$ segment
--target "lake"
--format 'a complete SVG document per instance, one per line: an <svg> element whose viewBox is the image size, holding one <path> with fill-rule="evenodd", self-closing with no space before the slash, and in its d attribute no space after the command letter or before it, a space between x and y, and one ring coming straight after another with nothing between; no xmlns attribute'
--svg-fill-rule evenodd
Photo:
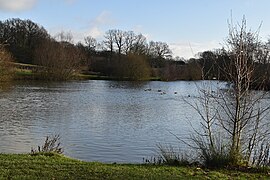
<svg viewBox="0 0 270 180"><path fill-rule="evenodd" d="M35 148L39 145L42 145L47 135L58 134L61 136L61 141L65 155L82 160L89 161L137 163L143 163L143 158L152 156L156 154L157 144L173 145L174 147L185 148L184 144L179 141L174 135L181 138L187 137L192 130L190 123L197 125L198 119L198 114L183 99L194 100L198 94L198 88L204 81L191 82L187 81L165 82L154 81L150 82L101 81L78 81L59 83L53 83L33 82L17 82L7 91L0 92L0 152L5 153L30 153L31 147ZM219 86L225 86L225 84L218 81L211 81L212 84Z"/></svg>

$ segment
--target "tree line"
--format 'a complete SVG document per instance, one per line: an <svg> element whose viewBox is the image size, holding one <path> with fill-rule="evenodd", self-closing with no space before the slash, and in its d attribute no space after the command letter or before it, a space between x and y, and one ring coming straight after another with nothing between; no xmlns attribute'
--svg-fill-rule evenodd
<svg viewBox="0 0 270 180"><path fill-rule="evenodd" d="M57 79L62 80L69 79L74 72L84 70L89 73L94 73L102 75L113 76L120 78L135 79L148 79L151 75L151 67L160 67L166 59L170 58L172 53L167 43L151 41L148 43L145 36L141 34L136 34L132 31L112 30L108 30L104 36L104 41L100 42L90 36L84 37L84 42L80 42L76 44L73 43L73 37L71 33L67 32L59 32L56 36L52 37L43 26L28 20L23 20L17 19L9 19L4 21L0 21L0 41L12 55L15 62L38 65L42 66L37 73L46 79ZM128 68L130 72L126 71Z"/></svg>
<svg viewBox="0 0 270 180"><path fill-rule="evenodd" d="M130 80L147 80L153 77L162 80L190 80L211 79L228 80L223 70L230 65L232 55L229 49L224 48L211 51L205 51L198 54L197 58L186 59L182 58L173 58L171 49L166 42L154 41L147 41L147 39L143 34L130 31L125 31L117 29L113 29L106 31L102 41L98 41L94 38L90 36L85 37L83 42L73 43L73 35L69 32L61 32L52 37L44 27L30 20L22 20L17 18L0 21L0 42L12 56L15 62L38 65L41 68L37 68L35 73L39 78L53 80L66 80L71 78L76 73L92 74ZM266 42L257 41L251 36L247 35L248 39L245 43L248 49L250 62L255 62L256 67L253 73L253 79L259 82L263 80L264 85L269 87L269 47L270 41Z"/></svg>

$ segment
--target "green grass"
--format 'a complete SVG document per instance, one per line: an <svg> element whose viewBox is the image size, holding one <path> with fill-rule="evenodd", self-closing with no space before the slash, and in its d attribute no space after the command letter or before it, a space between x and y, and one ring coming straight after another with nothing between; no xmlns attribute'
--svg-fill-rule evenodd
<svg viewBox="0 0 270 180"><path fill-rule="evenodd" d="M74 79L81 80L117 80L126 81L130 81L130 79L126 78L118 79L120 78L110 76L94 75L82 74L79 74L75 75ZM160 77L150 77L150 78L146 80L150 81L159 81L161 80Z"/></svg>
<svg viewBox="0 0 270 180"><path fill-rule="evenodd" d="M33 74L31 70L20 70L16 69L15 74L15 75L14 79L17 80L32 80L34 79Z"/></svg>
<svg viewBox="0 0 270 180"><path fill-rule="evenodd" d="M32 72L32 69L39 66L35 65L29 64L15 63L14 63L15 66L16 64L15 72L16 72L15 76L15 80L39 80L38 76L37 78L36 75L36 74ZM74 75L72 79L75 80L126 80L128 81L130 79L120 79L116 77L100 75L92 74L85 74L79 73L75 75ZM161 80L160 77L152 77L147 80L151 81L159 81Z"/></svg>
<svg viewBox="0 0 270 180"><path fill-rule="evenodd" d="M217 170L209 171L194 167L179 167L157 166L146 165L112 164L105 164L93 162L85 162L68 158L64 156L55 154L39 155L32 156L27 154L18 155L12 154L0 154L0 179L270 179L270 176L265 173L247 173L235 171L221 170Z"/></svg>
<svg viewBox="0 0 270 180"><path fill-rule="evenodd" d="M16 70L16 75L22 76L27 75L32 75L33 74L31 70Z"/></svg>
<svg viewBox="0 0 270 180"><path fill-rule="evenodd" d="M79 74L78 74L74 76L74 79L79 80L113 80L116 78L107 76L95 75Z"/></svg>

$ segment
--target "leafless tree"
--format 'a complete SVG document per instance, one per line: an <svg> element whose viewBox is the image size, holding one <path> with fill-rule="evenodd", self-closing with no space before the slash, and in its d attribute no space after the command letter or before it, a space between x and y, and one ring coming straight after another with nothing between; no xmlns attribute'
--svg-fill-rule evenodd
<svg viewBox="0 0 270 180"><path fill-rule="evenodd" d="M14 59L18 62L25 63L33 63L33 49L41 42L45 39L49 38L50 36L44 28L36 23L35 23L30 20L23 20L16 18L14 19L9 19L2 22L0 22L0 41L1 43L6 44L6 49L12 54Z"/></svg>
<svg viewBox="0 0 270 180"><path fill-rule="evenodd" d="M127 55L130 53L141 55L146 54L147 52L147 42L145 36L144 36L141 34L136 34L132 31L125 31L113 29L106 32L104 37L105 39L103 43L105 47L105 49L108 49L111 53L112 54L115 50L118 54L119 55L123 55L121 54Z"/></svg>
<svg viewBox="0 0 270 180"><path fill-rule="evenodd" d="M149 54L154 57L157 58L166 58L171 57L172 51L170 49L168 44L164 42L160 42L150 41L149 44Z"/></svg>
<svg viewBox="0 0 270 180"><path fill-rule="evenodd" d="M73 36L71 32L68 32L62 31L58 33L57 33L54 38L58 41L61 42L73 43Z"/></svg>
<svg viewBox="0 0 270 180"><path fill-rule="evenodd" d="M125 37L126 33L124 31L120 30L112 30L114 41L118 49L118 53L119 57L123 52L123 50L125 43Z"/></svg>
<svg viewBox="0 0 270 180"><path fill-rule="evenodd" d="M40 78L48 80L67 80L71 78L78 70L80 70L81 65L81 61L83 57L83 55L79 49L75 46L72 44L64 42L57 42L53 40L47 40L42 43L36 50L35 55L35 63L39 65L41 67L37 69L37 72L40 76Z"/></svg>
<svg viewBox="0 0 270 180"><path fill-rule="evenodd" d="M266 92L261 92L251 91L253 84L258 82L253 77L255 66L256 58L260 45L258 38L258 33L247 30L245 17L242 21L238 28L232 25L231 23L230 28L228 42L229 52L231 52L231 68L229 67L226 73L229 80L234 87L231 89L233 106L223 105L222 109L228 114L227 118L227 122L221 118L221 124L226 131L231 135L231 150L232 156L240 157L243 156L243 151L246 152L248 157L250 157L258 140L262 138L264 141L269 133L269 129L264 125L269 125L268 122L263 122L265 114L269 109L269 105L263 103Z"/></svg>
<svg viewBox="0 0 270 180"><path fill-rule="evenodd" d="M107 48L110 52L111 56L112 56L114 49L114 37L113 32L115 31L111 30L108 30L105 34L104 36L105 40L104 39L103 43L105 47L106 50Z"/></svg>
<svg viewBox="0 0 270 180"><path fill-rule="evenodd" d="M124 54L126 54L130 53L133 47L134 43L137 38L137 35L132 31L126 31L128 32L124 32Z"/></svg>
<svg viewBox="0 0 270 180"><path fill-rule="evenodd" d="M203 152L210 152L215 155L218 153L222 153L225 147L226 147L231 166L232 165L237 165L244 162L256 164L258 160L251 161L261 145L267 145L264 147L269 147L270 123L267 119L267 114L270 107L265 98L269 94L264 91L252 91L253 83L257 83L253 77L256 59L256 53L258 53L258 48L259 42L258 37L258 33L247 30L245 17L242 22L236 26L233 23L229 24L229 35L227 41L227 46L230 60L222 70L222 73L225 74L230 86L226 89L216 89L214 90L208 86L200 89L199 103L191 104L194 109L198 112L202 120L201 125L202 131L196 131L198 136L192 138L199 149L203 149ZM220 136L224 138L223 140Z"/></svg>
<svg viewBox="0 0 270 180"><path fill-rule="evenodd" d="M95 51L98 45L97 40L94 38L90 36L88 36L84 38L84 41L88 50L91 51Z"/></svg>
<svg viewBox="0 0 270 180"><path fill-rule="evenodd" d="M147 52L147 42L146 37L141 34L140 34L136 35L136 36L132 46L131 51L134 54L141 55L145 55Z"/></svg>

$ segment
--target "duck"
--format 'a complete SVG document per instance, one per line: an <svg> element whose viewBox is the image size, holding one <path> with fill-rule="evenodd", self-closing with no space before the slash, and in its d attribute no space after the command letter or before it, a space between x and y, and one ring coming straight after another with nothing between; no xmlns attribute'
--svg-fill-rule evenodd
<svg viewBox="0 0 270 180"><path fill-rule="evenodd" d="M147 89L143 90L145 91L151 91L153 89L149 88Z"/></svg>

